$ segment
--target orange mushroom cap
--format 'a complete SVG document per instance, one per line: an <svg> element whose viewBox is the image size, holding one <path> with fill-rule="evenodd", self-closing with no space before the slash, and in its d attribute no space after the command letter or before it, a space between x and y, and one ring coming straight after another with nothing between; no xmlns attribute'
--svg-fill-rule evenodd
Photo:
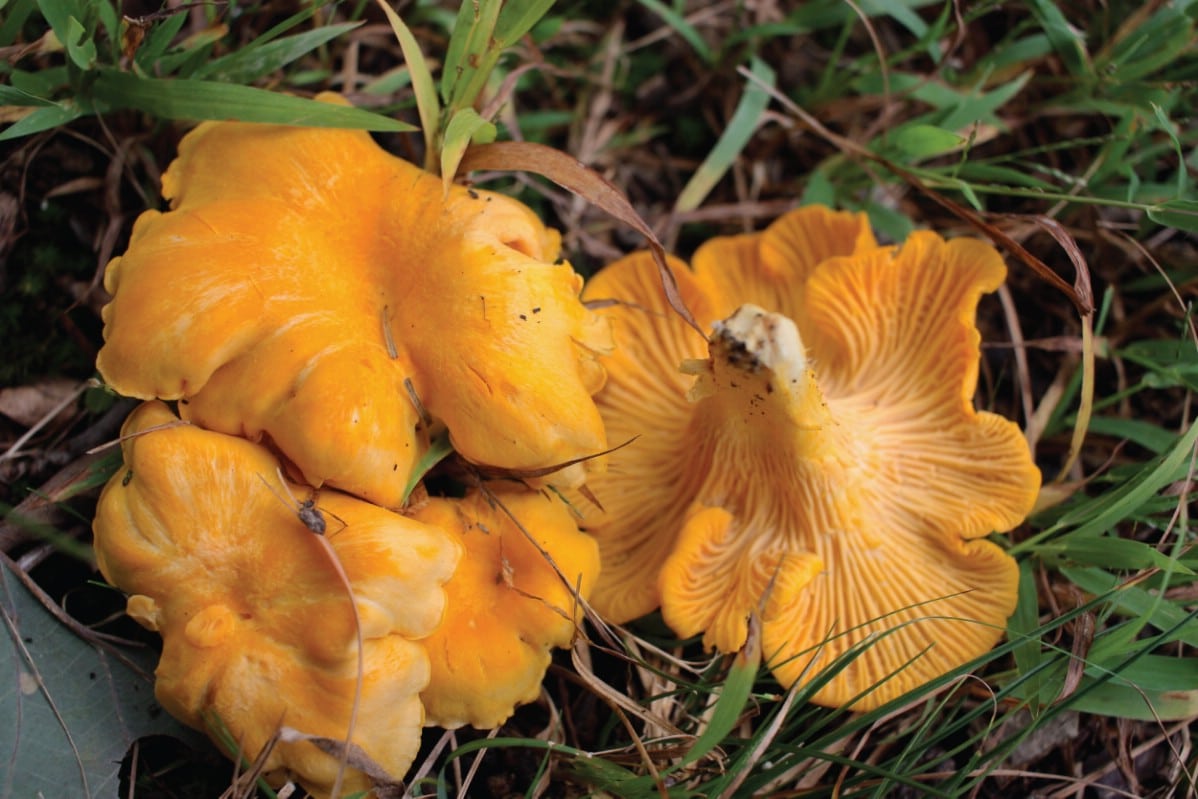
<svg viewBox="0 0 1198 799"><path fill-rule="evenodd" d="M114 299L103 309L106 342L96 362L106 382L123 394L143 398L182 399L181 413L206 428L256 439L267 435L314 486L331 485L387 507L398 507L413 466L429 442L416 402L447 427L456 450L471 461L511 469L539 469L602 451L607 439L590 395L604 382L595 354L611 344L607 327L578 301L581 278L558 256L559 238L518 201L454 185L446 195L440 179L382 151L365 132L208 121L187 134L162 181L170 212L147 211L136 221L128 252L109 263L104 284ZM596 462L588 461L555 478L563 484L579 483Z"/></svg>
<svg viewBox="0 0 1198 799"><path fill-rule="evenodd" d="M900 247L876 247L864 217L812 207L787 214L761 234L711 240L695 254L693 273L674 261L680 292L701 324L715 327L705 342L668 310L648 256L633 256L605 268L588 286L586 297L624 300L602 312L612 320L618 349L607 361L608 383L596 398L613 440L641 437L609 457L608 471L588 484L606 511L589 515L585 527L599 539L604 567L592 604L619 622L661 606L664 619L681 636L703 633L706 645L732 652L744 644L749 614L758 613L763 621L763 650L784 686L804 680L864 639L891 630L816 693L813 701L862 709L876 706L983 653L997 641L1016 602L1016 563L984 535L1013 528L1031 511L1040 477L1017 425L973 406L981 339L972 321L981 295L1000 286L1006 269L995 249L975 240L944 241L930 232L916 232Z"/></svg>
<svg viewBox="0 0 1198 799"><path fill-rule="evenodd" d="M573 515L560 499L530 491L505 489L488 496L476 490L460 500L434 499L413 513L415 519L454 533L466 551L457 570L445 587L448 596L446 616L440 627L425 640L431 664L431 681L422 695L429 724L453 729L468 724L481 729L494 728L508 719L516 706L536 700L553 648L569 646L582 615L578 599L587 599L599 573L599 553L595 539L578 531Z"/></svg>
<svg viewBox="0 0 1198 799"><path fill-rule="evenodd" d="M278 462L266 450L250 442L186 425L150 431L175 418L161 402L139 406L124 425L125 469L102 492L94 526L97 561L106 579L129 594L128 614L163 637L163 653L157 670L156 695L165 708L187 724L212 731L205 720L217 716L251 759L284 724L306 734L336 739L345 738L358 677L357 633L346 587L320 540L268 486L278 484ZM442 619L445 597L442 586L454 569L460 548L440 530L336 492L320 492L317 506L327 518L328 540L352 586L363 641L361 703L351 740L388 773L402 778L418 749L423 716L419 695L429 678L428 658L418 639L430 633ZM278 779L295 777L313 791L328 793L339 769L339 760L306 741L277 743L264 767ZM343 784L347 790L366 790L372 784L364 774L352 770ZM296 496L311 490L287 483Z"/></svg>

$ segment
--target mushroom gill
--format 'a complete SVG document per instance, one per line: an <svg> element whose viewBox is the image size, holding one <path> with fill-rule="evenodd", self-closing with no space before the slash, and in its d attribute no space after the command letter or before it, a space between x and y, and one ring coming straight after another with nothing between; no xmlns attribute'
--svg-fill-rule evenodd
<svg viewBox="0 0 1198 799"><path fill-rule="evenodd" d="M622 299L602 312L612 320L618 350L608 364L609 381L596 399L613 441L639 434L636 443L611 455L607 473L589 484L605 511L588 515L586 527L599 539L604 567L592 604L621 621L660 606L665 620L681 636L703 633L706 645L730 652L744 644L750 613L762 618L764 653L784 686L805 680L847 651L856 656L812 697L822 704L872 708L983 653L997 641L1015 604L1017 573L1014 561L984 536L1016 526L1031 509L1040 478L1017 426L995 414L974 410L980 338L973 321L980 296L1000 286L1006 270L997 252L980 242L915 232L901 247L877 247L862 217L807 207L787 215L761 234L710 240L694 256L694 272L672 263L681 293L713 335L705 342L667 311L648 257L634 256L607 267L589 285L585 296Z"/></svg>

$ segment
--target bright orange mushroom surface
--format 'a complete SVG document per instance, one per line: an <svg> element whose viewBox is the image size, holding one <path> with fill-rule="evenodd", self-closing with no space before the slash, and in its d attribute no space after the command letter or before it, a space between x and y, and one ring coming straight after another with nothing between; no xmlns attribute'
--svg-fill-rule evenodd
<svg viewBox="0 0 1198 799"><path fill-rule="evenodd" d="M422 695L427 710L427 723L452 728L468 724L485 730L505 722L516 706L536 699L554 647L569 647L582 616L579 600L589 597L599 570L599 553L595 540L578 531L574 516L558 497L525 490L503 489L489 495L476 490L463 499L434 499L413 513L415 519L454 533L465 550L460 566L446 586L448 600L445 621L425 642L431 662L431 682Z"/></svg>
<svg viewBox="0 0 1198 799"><path fill-rule="evenodd" d="M162 403L151 402L136 409L124 426L124 469L104 488L94 525L96 558L106 579L129 594L128 614L164 638L155 689L157 698L172 715L215 736L222 724L251 761L281 726L335 740L346 737L358 678L357 630L347 588L321 541L297 515L297 507L282 500L276 458L254 443L187 425L154 429L176 419ZM360 710L351 738L386 774L402 779L418 749L423 716L419 695L429 680L429 660L419 639L434 631L444 615L446 582L456 566L460 545L440 530L334 491L322 491L315 502L327 522L327 538L350 583L363 639ZM264 768L278 780L295 778L320 795L331 791L340 763L307 740L277 743ZM372 781L352 768L342 785L349 791L369 789ZM310 499L311 489L287 483L300 501Z"/></svg>
<svg viewBox="0 0 1198 799"><path fill-rule="evenodd" d="M610 456L606 474L588 483L606 512L590 511L584 526L599 539L604 569L592 601L597 610L621 622L660 607L667 623L682 637L703 633L707 645L730 652L744 645L750 613L762 617L764 653L783 685L804 681L854 646L889 630L814 695L814 702L872 708L987 651L997 641L1016 602L1017 570L1014 561L984 536L1016 526L1032 508L1040 479L1017 425L973 406L981 340L972 320L981 295L1000 286L1006 269L995 249L974 239L943 240L930 232L916 232L900 247L877 247L863 216L806 207L784 216L763 233L710 240L693 257L693 271L672 262L682 297L711 336L706 342L668 309L649 256L632 256L603 269L587 287L586 298L621 300L602 312L613 324L617 349L606 361L609 381L596 398L612 441L640 438Z"/></svg>
<svg viewBox="0 0 1198 799"><path fill-rule="evenodd" d="M445 425L459 454L478 463L519 470L539 469L602 451L607 441L591 396L604 379L595 355L611 343L607 327L578 301L581 278L558 257L559 237L516 200L455 185L445 195L440 179L382 151L365 132L209 121L188 134L162 182L171 210L145 212L136 223L127 253L109 263L104 284L114 298L103 310L106 342L97 360L103 378L120 393L141 398L181 399L184 416L207 428L256 440L267 435L313 486L331 485L387 507L398 507L412 467L428 444L429 427ZM564 485L580 483L593 460L554 477Z"/></svg>

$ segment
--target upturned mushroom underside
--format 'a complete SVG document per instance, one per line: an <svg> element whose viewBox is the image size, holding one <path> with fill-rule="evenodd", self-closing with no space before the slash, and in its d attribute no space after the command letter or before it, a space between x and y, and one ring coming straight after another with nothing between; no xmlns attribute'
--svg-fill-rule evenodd
<svg viewBox="0 0 1198 799"><path fill-rule="evenodd" d="M586 297L623 300L604 311L615 331L617 351L608 362L608 383L596 398L612 440L640 437L610 458L608 471L589 484L604 510L589 513L585 526L599 539L604 568L592 603L618 622L657 608L680 636L702 634L708 646L732 652L744 644L749 614L762 618L764 652L781 683L803 682L848 651L856 658L812 697L822 704L874 707L983 653L997 641L1016 601L1016 563L984 536L1016 526L1032 508L1040 478L1018 427L998 415L974 410L980 338L973 321L980 296L1000 286L1006 268L992 247L969 239L946 243L932 233L915 233L901 247L878 247L861 217L809 207L785 216L762 234L712 240L695 253L693 272L672 262L682 297L711 336L706 342L670 312L648 257L633 256L608 267L590 283Z"/></svg>
<svg viewBox="0 0 1198 799"><path fill-rule="evenodd" d="M97 562L106 579L129 595L128 613L163 636L163 653L156 672L156 697L172 715L222 741L222 727L252 761L281 727L337 741L348 736L355 693L360 690L360 709L350 737L382 772L401 780L418 751L423 715L420 694L429 681L430 665L421 640L439 625L446 607L443 586L456 567L460 546L444 531L334 491L322 491L314 505L327 523L327 539L336 562L299 512L312 489L280 481L276 457L252 442L179 423L163 403L149 402L134 412L123 427L124 468L108 483L100 499L94 526ZM341 766L338 759L305 740L277 742L265 763L265 772L278 780L297 778L314 791L328 793ZM341 784L348 790L369 790L374 780L352 767ZM358 623L362 642L360 683L358 669ZM287 492L303 497L294 505Z"/></svg>
<svg viewBox="0 0 1198 799"><path fill-rule="evenodd" d="M431 429L447 427L457 452L477 463L517 470L541 469L601 452L607 442L591 396L605 379L596 356L611 344L606 325L577 299L582 278L558 259L559 238L518 201L454 185L445 193L440 179L386 153L364 132L223 122L202 124L186 136L162 183L171 210L143 213L134 227L129 250L108 265L105 284L114 300L103 309L106 340L97 362L104 379L120 393L141 398L179 399L184 416L209 429L273 442L313 486L328 484L387 507L399 507L414 464L427 448ZM595 464L589 461L555 477L561 484L578 484Z"/></svg>

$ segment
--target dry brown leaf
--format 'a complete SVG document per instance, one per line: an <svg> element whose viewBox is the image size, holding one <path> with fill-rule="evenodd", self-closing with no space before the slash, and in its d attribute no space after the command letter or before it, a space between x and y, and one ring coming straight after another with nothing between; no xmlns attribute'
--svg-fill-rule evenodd
<svg viewBox="0 0 1198 799"><path fill-rule="evenodd" d="M464 173L476 170L523 171L541 175L605 211L645 236L659 270L666 298L673 309L702 336L706 335L682 300L673 274L666 265L665 250L656 235L617 187L573 157L550 147L530 142L511 141L471 146L461 161L459 172Z"/></svg>
<svg viewBox="0 0 1198 799"><path fill-rule="evenodd" d="M57 408L78 389L78 381L66 378L45 378L29 385L0 389L0 413L25 427L31 427Z"/></svg>

